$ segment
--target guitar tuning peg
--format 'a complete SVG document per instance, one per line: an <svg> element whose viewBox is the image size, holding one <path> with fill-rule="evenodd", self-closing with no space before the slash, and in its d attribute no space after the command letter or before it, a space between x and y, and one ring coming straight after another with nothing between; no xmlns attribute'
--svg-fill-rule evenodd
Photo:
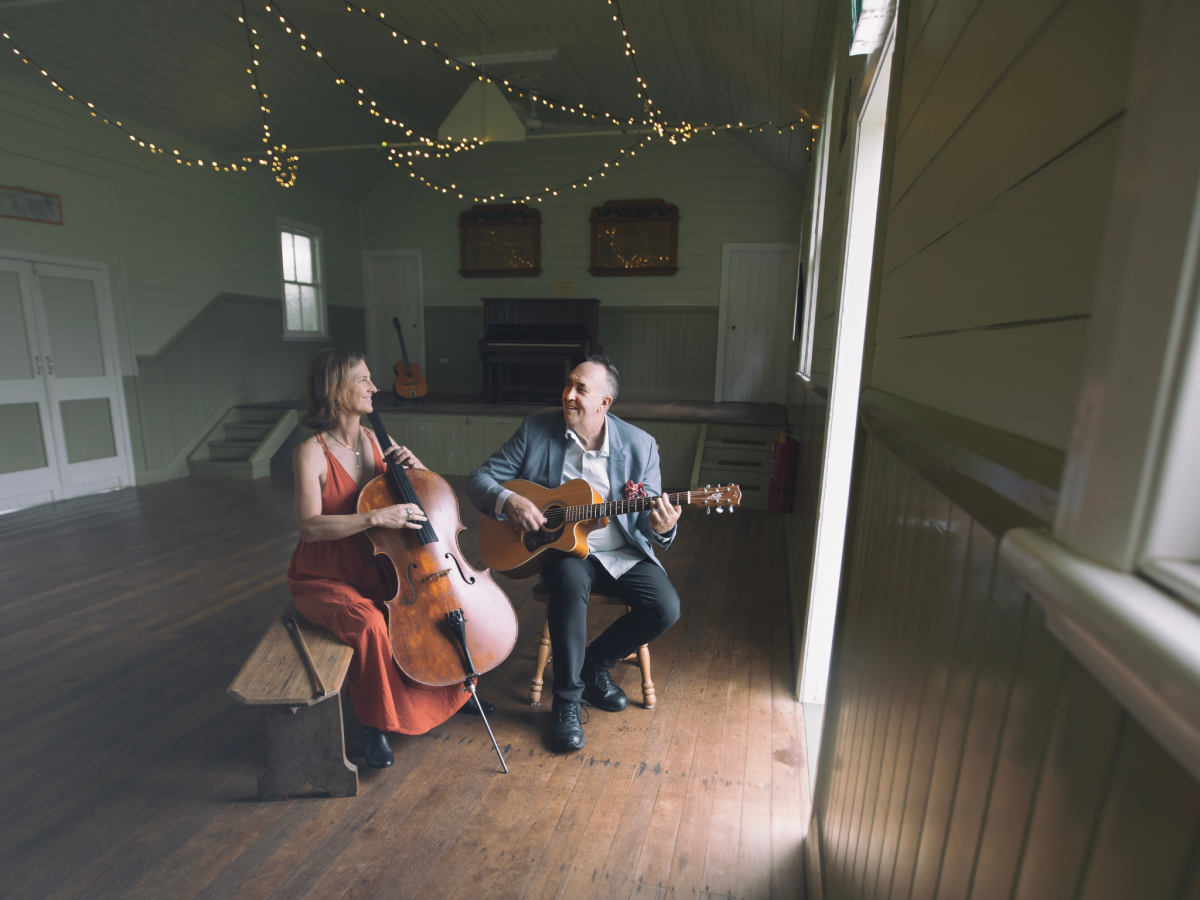
<svg viewBox="0 0 1200 900"><path fill-rule="evenodd" d="M735 511L735 507L731 506L728 509L728 510L731 514Z"/></svg>
<svg viewBox="0 0 1200 900"><path fill-rule="evenodd" d="M716 510L719 515L725 511L723 507L718 506L717 505Z"/></svg>
<svg viewBox="0 0 1200 900"><path fill-rule="evenodd" d="M710 484L706 484L706 489L711 489L712 485Z"/></svg>
<svg viewBox="0 0 1200 900"><path fill-rule="evenodd" d="M706 507L706 515L711 515L712 511L712 507Z"/></svg>

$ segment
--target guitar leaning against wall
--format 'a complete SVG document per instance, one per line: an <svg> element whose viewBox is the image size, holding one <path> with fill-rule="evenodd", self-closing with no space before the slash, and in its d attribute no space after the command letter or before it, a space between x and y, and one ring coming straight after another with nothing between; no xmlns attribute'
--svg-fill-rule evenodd
<svg viewBox="0 0 1200 900"><path fill-rule="evenodd" d="M588 534L607 525L609 516L629 514L649 509L655 498L641 497L605 502L585 479L572 479L557 488L548 489L529 481L515 480L504 483L503 487L533 502L547 519L546 524L536 532L524 532L510 524L483 515L480 526L479 551L485 566L516 579L528 577L541 571L554 553L566 553L582 559L588 555ZM672 506L689 505L731 512L740 505L741 491L737 485L716 486L663 495Z"/></svg>
<svg viewBox="0 0 1200 900"><path fill-rule="evenodd" d="M417 400L427 395L428 389L426 381L420 373L419 364L409 362L406 346L401 325L397 317L393 317L392 322L398 336L402 352L402 359L396 362L393 367L396 377L393 388L396 398L401 401Z"/></svg>

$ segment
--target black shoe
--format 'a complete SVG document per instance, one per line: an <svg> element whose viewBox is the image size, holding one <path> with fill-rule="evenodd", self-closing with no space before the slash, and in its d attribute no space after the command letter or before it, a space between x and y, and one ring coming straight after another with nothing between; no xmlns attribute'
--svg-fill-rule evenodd
<svg viewBox="0 0 1200 900"><path fill-rule="evenodd" d="M460 708L459 713L475 716L480 716L480 706L482 706L483 714L490 715L495 711L495 706L486 701L480 701L477 696L473 696Z"/></svg>
<svg viewBox="0 0 1200 900"><path fill-rule="evenodd" d="M568 751L581 749L585 744L584 736L580 719L580 702L554 697L552 704L552 714L554 721L548 734L550 744L557 751Z"/></svg>
<svg viewBox="0 0 1200 900"><path fill-rule="evenodd" d="M379 769L390 767L394 764L394 755L387 738L386 734L372 727L364 726L364 754L367 765L372 768Z"/></svg>
<svg viewBox="0 0 1200 900"><path fill-rule="evenodd" d="M585 685L582 696L583 700L590 705L611 712L618 712L624 710L627 706L627 697L624 691L615 684L607 670L586 667L582 675Z"/></svg>

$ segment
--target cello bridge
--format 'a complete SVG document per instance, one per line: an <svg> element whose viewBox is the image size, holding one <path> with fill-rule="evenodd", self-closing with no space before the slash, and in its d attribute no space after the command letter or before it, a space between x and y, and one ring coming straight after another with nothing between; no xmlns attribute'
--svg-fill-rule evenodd
<svg viewBox="0 0 1200 900"><path fill-rule="evenodd" d="M452 569L447 568L436 571L422 578L422 583L428 583L438 578L446 576Z"/></svg>

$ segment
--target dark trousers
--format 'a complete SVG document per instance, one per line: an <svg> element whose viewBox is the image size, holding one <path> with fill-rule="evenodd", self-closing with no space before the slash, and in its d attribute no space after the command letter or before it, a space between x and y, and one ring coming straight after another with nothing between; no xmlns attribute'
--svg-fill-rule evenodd
<svg viewBox="0 0 1200 900"><path fill-rule="evenodd" d="M580 699L584 686L581 674L585 664L608 671L618 661L666 632L680 617L679 597L662 568L648 560L640 561L618 579L614 579L593 554L584 559L566 556L555 558L543 568L542 577L550 589L548 616L554 678L553 693L555 697L575 701ZM586 619L589 595L593 591L619 597L631 610L613 623L588 646Z"/></svg>

